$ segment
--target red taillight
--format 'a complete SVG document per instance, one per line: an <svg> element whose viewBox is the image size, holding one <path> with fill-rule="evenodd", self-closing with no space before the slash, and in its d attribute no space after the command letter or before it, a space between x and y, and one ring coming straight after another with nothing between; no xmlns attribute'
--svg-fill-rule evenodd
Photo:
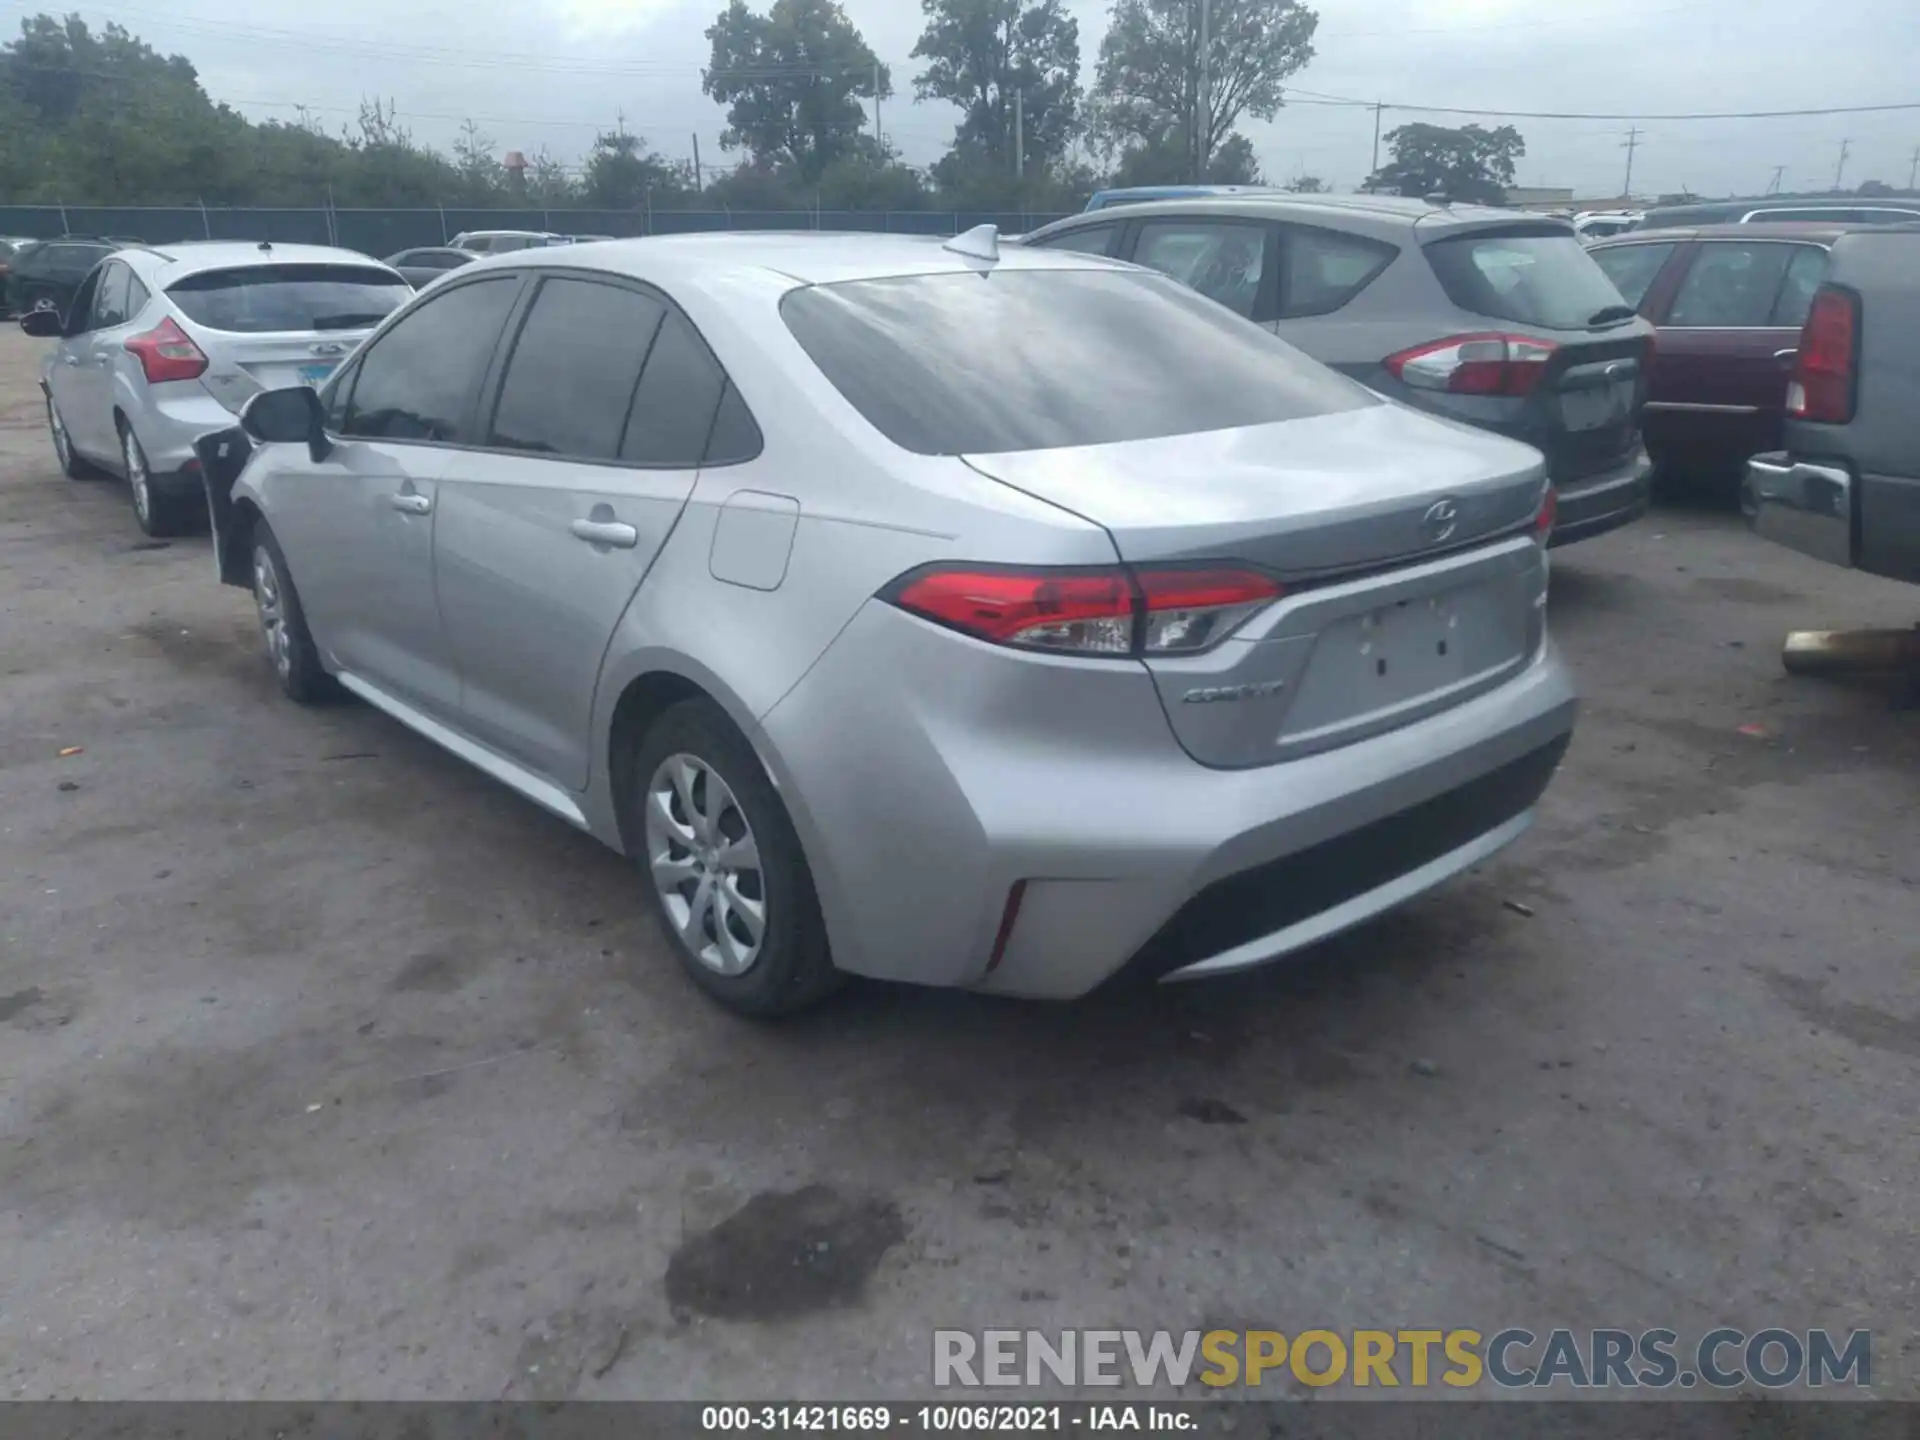
<svg viewBox="0 0 1920 1440"><path fill-rule="evenodd" d="M903 609L975 637L997 643L1080 655L1113 656L1189 653L1209 647L1256 610L1283 593L1283 586L1268 576L1239 568L1038 570L938 566L914 572L889 587L882 596Z"/></svg>
<svg viewBox="0 0 1920 1440"><path fill-rule="evenodd" d="M1557 494L1551 483L1546 489L1539 508L1533 522L1533 529L1537 538L1545 542L1550 535L1557 517Z"/></svg>
<svg viewBox="0 0 1920 1440"><path fill-rule="evenodd" d="M150 384L197 378L209 367L208 358L170 316L154 329L128 338L123 347L140 360L146 379Z"/></svg>
<svg viewBox="0 0 1920 1440"><path fill-rule="evenodd" d="M1802 332L1793 375L1787 394L1787 414L1793 418L1820 423L1846 423L1852 419L1855 403L1859 300L1851 291L1828 287L1816 293Z"/></svg>
<svg viewBox="0 0 1920 1440"><path fill-rule="evenodd" d="M1499 334L1478 334L1453 337L1393 354L1381 362L1392 376L1411 387L1448 393L1494 396L1524 396L1534 391L1557 348L1556 343L1522 336Z"/></svg>

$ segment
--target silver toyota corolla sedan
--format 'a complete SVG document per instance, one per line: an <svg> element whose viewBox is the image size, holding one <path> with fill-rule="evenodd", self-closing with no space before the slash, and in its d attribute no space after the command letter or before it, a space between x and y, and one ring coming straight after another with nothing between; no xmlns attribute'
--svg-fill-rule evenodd
<svg viewBox="0 0 1920 1440"><path fill-rule="evenodd" d="M105 472L125 477L136 520L147 535L172 535L203 523L204 497L192 443L212 426L231 425L243 402L264 389L323 380L371 329L414 292L398 272L362 254L332 247L241 242L186 242L175 246L124 246L94 268L65 313L28 314L20 322L28 334L59 339L45 361L42 380L51 439L64 473L76 480Z"/></svg>
<svg viewBox="0 0 1920 1440"><path fill-rule="evenodd" d="M1263 963L1378 913L1482 860L1521 834L1569 739L1576 701L1544 628L1551 502L1537 451L1387 402L1172 280L1096 256L997 247L990 230L941 245L881 236L706 235L522 252L465 266L396 313L325 386L256 396L236 428L202 439L221 577L253 590L269 655L296 701L342 686L632 858L688 971L718 1001L760 1015L803 1005L847 973L1040 997L1075 997L1121 973L1180 980Z"/></svg>

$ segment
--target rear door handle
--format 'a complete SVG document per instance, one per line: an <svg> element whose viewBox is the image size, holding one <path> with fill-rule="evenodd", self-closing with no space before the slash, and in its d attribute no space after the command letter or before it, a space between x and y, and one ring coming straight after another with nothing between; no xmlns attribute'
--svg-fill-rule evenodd
<svg viewBox="0 0 1920 1440"><path fill-rule="evenodd" d="M577 519L570 523L571 534L583 541L620 548L634 548L638 542L638 531L634 526L623 522Z"/></svg>
<svg viewBox="0 0 1920 1440"><path fill-rule="evenodd" d="M430 496L408 492L395 494L389 497L392 508L407 514L424 515L431 511L432 501Z"/></svg>

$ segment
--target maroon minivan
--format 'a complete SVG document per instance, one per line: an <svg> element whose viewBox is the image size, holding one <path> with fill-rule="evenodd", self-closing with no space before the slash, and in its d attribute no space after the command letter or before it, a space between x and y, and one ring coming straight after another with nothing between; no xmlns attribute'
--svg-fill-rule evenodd
<svg viewBox="0 0 1920 1440"><path fill-rule="evenodd" d="M1780 447L1786 388L1802 325L1828 269L1831 243L1850 226L1780 222L1718 225L1630 232L1593 243L1588 251L1629 302L1658 330L1642 424L1646 442L1663 485L1735 494L1748 456Z"/></svg>

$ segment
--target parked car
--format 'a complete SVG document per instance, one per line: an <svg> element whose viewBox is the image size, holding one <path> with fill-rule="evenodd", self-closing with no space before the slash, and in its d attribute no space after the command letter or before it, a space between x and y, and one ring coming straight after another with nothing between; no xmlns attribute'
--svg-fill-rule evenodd
<svg viewBox="0 0 1920 1440"><path fill-rule="evenodd" d="M51 309L64 314L81 282L103 258L124 247L124 242L97 237L66 236L17 248L10 262L6 280L7 308L18 316L36 309Z"/></svg>
<svg viewBox="0 0 1920 1440"><path fill-rule="evenodd" d="M1648 471L1637 420L1653 333L1596 267L1563 219L1381 196L1247 195L1131 207L1121 215L1072 217L1032 232L1026 245L1124 257L1172 275L1395 401L1524 440L1546 453L1560 508L1553 543L1566 544L1628 523L1646 510Z"/></svg>
<svg viewBox="0 0 1920 1440"><path fill-rule="evenodd" d="M749 234L676 237L482 260L416 295L326 385L255 396L236 428L200 441L222 578L253 591L268 654L289 697L310 702L336 682L635 860L680 961L706 993L743 1012L775 1013L819 997L844 972L1034 996L1075 997L1132 963L1147 975L1197 977L1264 962L1377 913L1494 852L1520 833L1568 740L1575 700L1543 627L1550 488L1531 448L1388 403L1167 278L1084 254L1001 247L986 226L938 246L911 237Z"/></svg>
<svg viewBox="0 0 1920 1440"><path fill-rule="evenodd" d="M1747 467L1742 501L1750 526L1762 536L1829 562L1912 583L1920 583L1920 337L1920 226L1848 232L1832 242L1828 271L1809 308L1790 381L1781 449L1754 456Z"/></svg>
<svg viewBox="0 0 1920 1440"><path fill-rule="evenodd" d="M496 254L534 248L541 248L571 243L571 237L554 233L511 230L461 232L448 243L453 247L469 251L475 254Z"/></svg>
<svg viewBox="0 0 1920 1440"><path fill-rule="evenodd" d="M1090 198L1082 213L1121 206L1162 200L1272 193L1268 186L1208 185L1201 184L1122 187L1097 191Z"/></svg>
<svg viewBox="0 0 1920 1440"><path fill-rule="evenodd" d="M1902 201L1871 203L1796 202L1776 199L1697 203L1656 207L1644 212L1634 229L1653 229L1724 224L1807 222L1838 225L1899 224L1920 220L1920 202Z"/></svg>
<svg viewBox="0 0 1920 1440"><path fill-rule="evenodd" d="M396 270L415 288L423 287L450 271L469 263L476 258L476 251L449 246L414 248L387 257L384 263Z"/></svg>
<svg viewBox="0 0 1920 1440"><path fill-rule="evenodd" d="M574 235L567 237L571 243L588 243L610 241L619 238L612 235L602 234L592 234L588 235Z"/></svg>
<svg viewBox="0 0 1920 1440"><path fill-rule="evenodd" d="M1789 369L1812 298L1826 276L1831 246L1847 229L1833 225L1758 222L1646 231L1594 243L1589 252L1630 304L1659 329L1643 422L1647 443L1665 485L1735 493L1749 456L1779 446Z"/></svg>
<svg viewBox="0 0 1920 1440"><path fill-rule="evenodd" d="M11 313L8 291L8 280L11 270L11 263L17 250L36 243L23 237L0 237L0 318Z"/></svg>
<svg viewBox="0 0 1920 1440"><path fill-rule="evenodd" d="M1638 212L1623 211L1619 212L1583 212L1573 215L1572 222L1576 235L1585 243L1591 243L1600 239L1627 231L1635 227L1641 218Z"/></svg>
<svg viewBox="0 0 1920 1440"><path fill-rule="evenodd" d="M136 519L147 535L173 535L201 523L205 499L192 442L211 428L230 426L245 400L264 389L321 382L373 327L413 292L398 272L355 252L321 246L205 242L171 249L132 246L113 253L85 276L66 311L42 310L24 314L20 325L31 335L59 339L43 363L42 385L53 446L64 473L77 479L103 471L126 477Z"/></svg>

